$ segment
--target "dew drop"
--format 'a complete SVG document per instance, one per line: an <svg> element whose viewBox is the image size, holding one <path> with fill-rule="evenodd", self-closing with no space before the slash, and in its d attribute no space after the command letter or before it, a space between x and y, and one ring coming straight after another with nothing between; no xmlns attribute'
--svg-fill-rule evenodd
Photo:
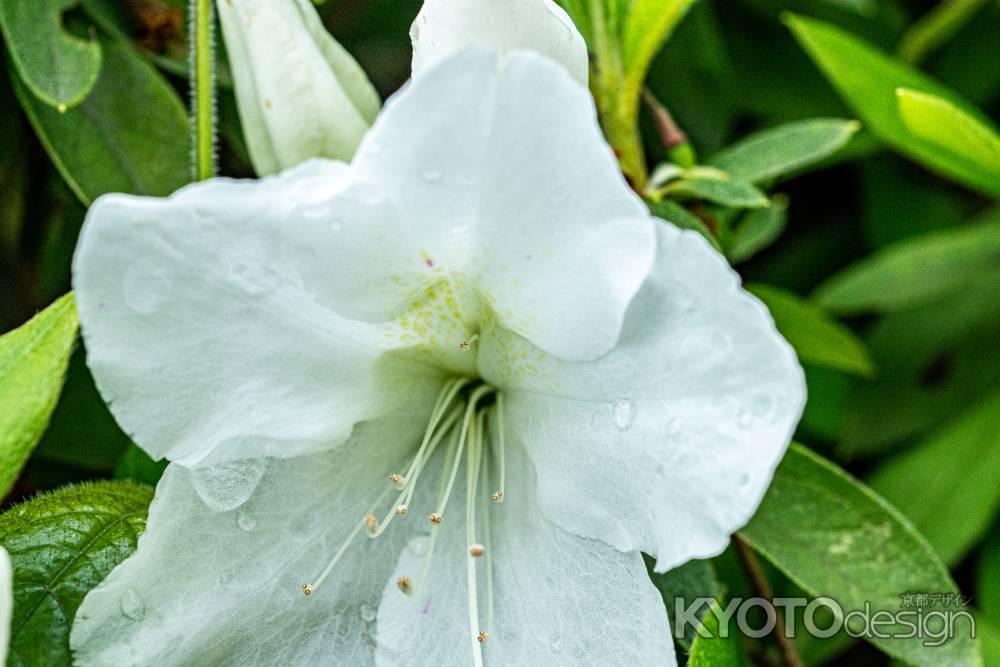
<svg viewBox="0 0 1000 667"><path fill-rule="evenodd" d="M363 621L367 623L370 623L374 621L376 617L376 612L375 608L367 604L362 604L360 608L360 615Z"/></svg>
<svg viewBox="0 0 1000 667"><path fill-rule="evenodd" d="M432 184L440 182L442 179L442 175L440 172L431 170L433 171L427 171L422 174L422 178L424 182Z"/></svg>
<svg viewBox="0 0 1000 667"><path fill-rule="evenodd" d="M237 256L230 261L229 268L230 278L248 294L252 296L260 296L269 290L273 281L272 276L255 260L249 257Z"/></svg>
<svg viewBox="0 0 1000 667"><path fill-rule="evenodd" d="M237 516L237 523L240 529L246 532L250 532L254 530L257 524L257 519L247 512L239 512Z"/></svg>
<svg viewBox="0 0 1000 667"><path fill-rule="evenodd" d="M145 605L142 599L134 589L129 589L121 596L119 605L121 611L124 616L134 621L139 621L144 617L145 611Z"/></svg>
<svg viewBox="0 0 1000 667"><path fill-rule="evenodd" d="M623 398L615 401L613 408L614 423L619 430L624 431L630 428L634 422L635 418L635 408L631 401Z"/></svg>
<svg viewBox="0 0 1000 667"><path fill-rule="evenodd" d="M738 481L738 486L741 488L745 488L749 486L752 479L752 477L749 472L744 472L740 474Z"/></svg>
<svg viewBox="0 0 1000 667"><path fill-rule="evenodd" d="M163 301L170 287L170 282L165 271L161 268L147 261L140 260L132 264L126 271L122 287L124 299L128 306L138 313L146 315L155 312Z"/></svg>

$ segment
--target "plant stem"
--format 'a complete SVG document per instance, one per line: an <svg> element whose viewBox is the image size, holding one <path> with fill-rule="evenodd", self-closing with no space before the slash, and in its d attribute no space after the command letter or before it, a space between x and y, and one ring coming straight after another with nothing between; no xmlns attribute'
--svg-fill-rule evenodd
<svg viewBox="0 0 1000 667"><path fill-rule="evenodd" d="M927 55L952 37L964 25L971 19L974 14L986 4L989 0L943 0L937 6L911 26L903 36L899 48L899 54L902 59L912 64L919 64Z"/></svg>
<svg viewBox="0 0 1000 667"><path fill-rule="evenodd" d="M193 167L193 180L204 180L216 176L215 123L215 65L213 37L213 27L214 15L212 0L192 0L191 5L190 46L191 56L191 116Z"/></svg>
<svg viewBox="0 0 1000 667"><path fill-rule="evenodd" d="M732 541L737 555L757 596L770 601L774 599L773 591L755 554L749 544L740 535L734 535ZM803 663L799 655L792 639L786 636L784 630L785 626L782 612L778 608L774 607L776 617L775 634L782 653L784 662L787 667L803 667Z"/></svg>

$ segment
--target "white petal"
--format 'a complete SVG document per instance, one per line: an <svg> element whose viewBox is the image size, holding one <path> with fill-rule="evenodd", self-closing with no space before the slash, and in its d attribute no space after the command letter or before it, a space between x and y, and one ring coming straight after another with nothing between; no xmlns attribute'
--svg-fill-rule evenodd
<svg viewBox="0 0 1000 667"><path fill-rule="evenodd" d="M239 111L252 160L258 175L269 175L313 157L324 157L349 160L380 106L378 96L353 58L325 31L310 0L218 0L217 4L234 78Z"/></svg>
<svg viewBox="0 0 1000 667"><path fill-rule="evenodd" d="M394 526L376 541L368 538L363 530L328 579L310 597L303 596L300 585L314 580L386 486L388 472L399 469L423 425L419 419L362 425L352 440L336 451L288 460L272 461L252 497L238 510L220 513L207 507L193 488L189 471L175 464L169 467L158 486L145 531L140 537L137 552L114 570L107 580L89 593L77 613L70 641L79 665L311 665L331 663L355 665L374 664L375 615L383 587L407 538L408 525Z"/></svg>
<svg viewBox="0 0 1000 667"><path fill-rule="evenodd" d="M509 57L499 69L491 52L470 49L432 69L386 105L351 165L352 185L326 203L325 225L335 215L340 233L313 249L328 260L324 281L311 288L349 316L375 320L397 315L433 280L451 275L468 281L505 329L521 334L545 350L571 360L593 358L609 350L617 339L625 310L647 274L655 251L653 226L646 209L624 181L612 152L603 140L589 93L569 78L563 69L538 55L524 52Z"/></svg>
<svg viewBox="0 0 1000 667"><path fill-rule="evenodd" d="M9 555L4 548L0 546L0 662L5 664L9 648L10 632L13 607L13 574Z"/></svg>
<svg viewBox="0 0 1000 667"><path fill-rule="evenodd" d="M216 180L188 187L167 200L116 195L102 198L90 209L74 262L74 286L91 368L102 393L122 427L149 453L191 466L259 456L287 457L329 448L346 439L355 423L418 402L430 406L439 380L427 376L427 368L380 356L384 335L369 325L352 322L323 307L303 287L299 270L284 257L289 238L307 243L302 208L312 196L336 187L344 165L317 161L269 180L240 182Z"/></svg>
<svg viewBox="0 0 1000 667"><path fill-rule="evenodd" d="M426 0L411 29L413 48L413 74L416 79L434 64L465 47L476 46L492 47L502 54L521 49L534 50L564 65L578 81L587 85L589 64L585 41L565 11L550 0Z"/></svg>
<svg viewBox="0 0 1000 667"><path fill-rule="evenodd" d="M664 224L659 226L659 250L653 273L630 307L620 342L613 352L594 363L570 364L535 353L524 343L521 350L535 366L532 372L511 373L506 358L519 348L481 350L480 360L486 379L509 390L508 424L511 437L523 443L538 468L540 502L547 516L566 529L583 536L598 538L622 550L643 550L658 557L657 570L664 571L690 559L710 557L724 549L730 534L744 525L756 509L789 442L805 402L804 378L793 351L776 331L764 305L739 288L738 277L699 236Z"/></svg>
<svg viewBox="0 0 1000 667"><path fill-rule="evenodd" d="M494 626L486 627L486 556L477 559L481 626L489 635L482 647L486 665L676 665L666 613L661 597L649 580L641 555L620 553L601 542L577 537L548 522L537 506L533 468L518 446L508 450L509 479L502 505L489 502L494 590ZM471 665L474 640L470 629L467 596L464 475L459 481L463 492L453 499L440 530L426 587L411 598L400 594L392 580L387 584L378 613L378 665ZM402 553L394 576L408 575L416 582L427 544L426 538L419 538ZM477 538L486 543L482 507L476 507L479 514ZM480 496L488 500L494 481L481 480Z"/></svg>

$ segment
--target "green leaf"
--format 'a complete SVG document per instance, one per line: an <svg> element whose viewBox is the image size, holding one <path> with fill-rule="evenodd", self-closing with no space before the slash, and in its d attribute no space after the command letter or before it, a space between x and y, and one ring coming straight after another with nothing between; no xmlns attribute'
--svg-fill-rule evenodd
<svg viewBox="0 0 1000 667"><path fill-rule="evenodd" d="M977 572L977 578L976 601L983 614L989 618L996 627L1000 629L1000 532L996 532L986 543L980 556Z"/></svg>
<svg viewBox="0 0 1000 667"><path fill-rule="evenodd" d="M793 347L802 362L853 374L866 376L873 374L874 368L865 346L850 330L834 320L819 307L798 297L790 292L776 287L752 283L745 288L759 298L768 308L780 332Z"/></svg>
<svg viewBox="0 0 1000 667"><path fill-rule="evenodd" d="M69 487L37 497L0 515L0 542L10 554L14 572L14 610L11 628L10 658L14 665L68 665L72 663L69 645L69 634L75 614L85 595L135 550L138 536L144 528L147 510L152 497L152 489L123 482L102 482ZM122 600L123 613L141 615L145 611L140 597L135 594Z"/></svg>
<svg viewBox="0 0 1000 667"><path fill-rule="evenodd" d="M101 47L95 40L83 40L69 34L62 27L62 13L77 4L80 0L0 0L0 25L15 69L25 84L38 99L50 106L65 109L80 103L96 84L101 67Z"/></svg>
<svg viewBox="0 0 1000 667"><path fill-rule="evenodd" d="M702 627L711 636L696 635L688 658L687 667L742 667L745 663L739 633L731 629L723 638L720 632L720 621L713 611L707 614L701 619Z"/></svg>
<svg viewBox="0 0 1000 667"><path fill-rule="evenodd" d="M836 27L805 17L790 15L786 21L801 44L848 103L860 116L866 127L902 154L941 174L989 195L1000 196L1000 182L990 174L971 167L968 160L940 150L939 146L914 134L900 115L896 93L897 88L906 88L932 94L947 100L981 122L988 123L985 116L940 83L892 58L858 38Z"/></svg>
<svg viewBox="0 0 1000 667"><path fill-rule="evenodd" d="M736 264L747 260L776 242L783 232L787 224L788 215L788 198L779 194L772 197L770 206L749 211L733 231L729 245L728 257L731 263Z"/></svg>
<svg viewBox="0 0 1000 667"><path fill-rule="evenodd" d="M968 160L968 170L981 170L1000 184L1000 137L994 129L942 97L901 87L897 92L900 116L912 134L936 146L942 151L950 153L958 160Z"/></svg>
<svg viewBox="0 0 1000 667"><path fill-rule="evenodd" d="M165 460L155 461L139 447L134 444L130 444L124 453L114 473L115 479L129 480L138 483L155 486L169 463Z"/></svg>
<svg viewBox="0 0 1000 667"><path fill-rule="evenodd" d="M82 104L66 113L61 113L40 103L15 81L15 89L22 106L50 156L64 178L83 203L88 205L97 197L110 191L146 195L167 195L188 182L190 152L187 114L177 94L158 72L128 47L107 40L104 44L105 62L99 79L91 93Z"/></svg>
<svg viewBox="0 0 1000 667"><path fill-rule="evenodd" d="M644 79L651 63L657 52L689 10L696 0L634 0L622 30L622 59L627 78L637 81Z"/></svg>
<svg viewBox="0 0 1000 667"><path fill-rule="evenodd" d="M662 201L649 203L649 207L653 215L669 222L680 228L696 231L700 234L718 251L723 252L717 238L703 221L681 205L669 200L660 200Z"/></svg>
<svg viewBox="0 0 1000 667"><path fill-rule="evenodd" d="M830 157L846 145L860 127L859 122L839 119L813 119L789 123L754 134L723 150L712 159L709 164L730 174L735 179L756 184L790 174Z"/></svg>
<svg viewBox="0 0 1000 667"><path fill-rule="evenodd" d="M1000 507L1000 466L988 464L1000 446L1000 394L996 394L964 414L955 421L925 441L892 458L868 479L871 488L899 507L929 541L944 562L952 564L960 560L988 529Z"/></svg>
<svg viewBox="0 0 1000 667"><path fill-rule="evenodd" d="M57 301L26 324L0 338L0 497L7 494L45 430L60 393L70 355L76 336L78 322L72 294L68 294Z"/></svg>
<svg viewBox="0 0 1000 667"><path fill-rule="evenodd" d="M885 500L829 462L799 445L793 445L778 468L773 482L758 511L742 533L751 545L810 595L836 598L846 613L867 608L893 613L902 609L901 595L910 592L959 592L945 567L911 524ZM904 638L905 627L888 625L880 629L900 635L891 639L870 638L871 642L890 655L922 667L976 667L980 661L976 641L961 633L941 646L928 648L919 637Z"/></svg>
<svg viewBox="0 0 1000 667"><path fill-rule="evenodd" d="M695 199L702 200L733 208L759 208L768 206L769 200L765 194L750 184L718 177L700 176L687 176L672 181L661 190L666 195L680 200Z"/></svg>
<svg viewBox="0 0 1000 667"><path fill-rule="evenodd" d="M707 560L692 560L665 573L657 573L653 571L654 560L647 556L646 561L650 577L653 583L660 592L672 624L675 612L675 601L679 599L688 604L699 598L718 598L722 593L722 587L717 578L711 562ZM695 636L696 628L685 625L685 635L674 639L684 648L689 650Z"/></svg>
<svg viewBox="0 0 1000 667"><path fill-rule="evenodd" d="M984 667L1000 667L1000 623L998 623L991 618L984 618L981 616L977 616L977 631L979 634L983 653Z"/></svg>
<svg viewBox="0 0 1000 667"><path fill-rule="evenodd" d="M815 300L829 310L839 313L857 313L866 311L889 312L928 302L966 286L971 279L996 270L1000 252L1000 210L993 210L969 226L934 232L893 244L837 273L818 288L814 295Z"/></svg>

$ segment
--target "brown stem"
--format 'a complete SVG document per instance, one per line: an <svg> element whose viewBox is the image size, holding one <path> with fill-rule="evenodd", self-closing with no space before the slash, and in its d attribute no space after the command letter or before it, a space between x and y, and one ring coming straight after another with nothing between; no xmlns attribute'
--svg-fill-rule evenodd
<svg viewBox="0 0 1000 667"><path fill-rule="evenodd" d="M740 535L734 535L732 541L740 561L756 594L760 597L772 601L774 597L772 589L756 555L747 542ZM785 664L789 667L803 667L803 662L799 656L793 640L785 635L783 614L777 607L773 607L776 615L775 635L781 650Z"/></svg>
<svg viewBox="0 0 1000 667"><path fill-rule="evenodd" d="M644 88L642 92L643 99L650 109L652 113L655 125L661 141L665 148L669 150L688 142L686 135L677 125L669 111L652 93L648 88Z"/></svg>

